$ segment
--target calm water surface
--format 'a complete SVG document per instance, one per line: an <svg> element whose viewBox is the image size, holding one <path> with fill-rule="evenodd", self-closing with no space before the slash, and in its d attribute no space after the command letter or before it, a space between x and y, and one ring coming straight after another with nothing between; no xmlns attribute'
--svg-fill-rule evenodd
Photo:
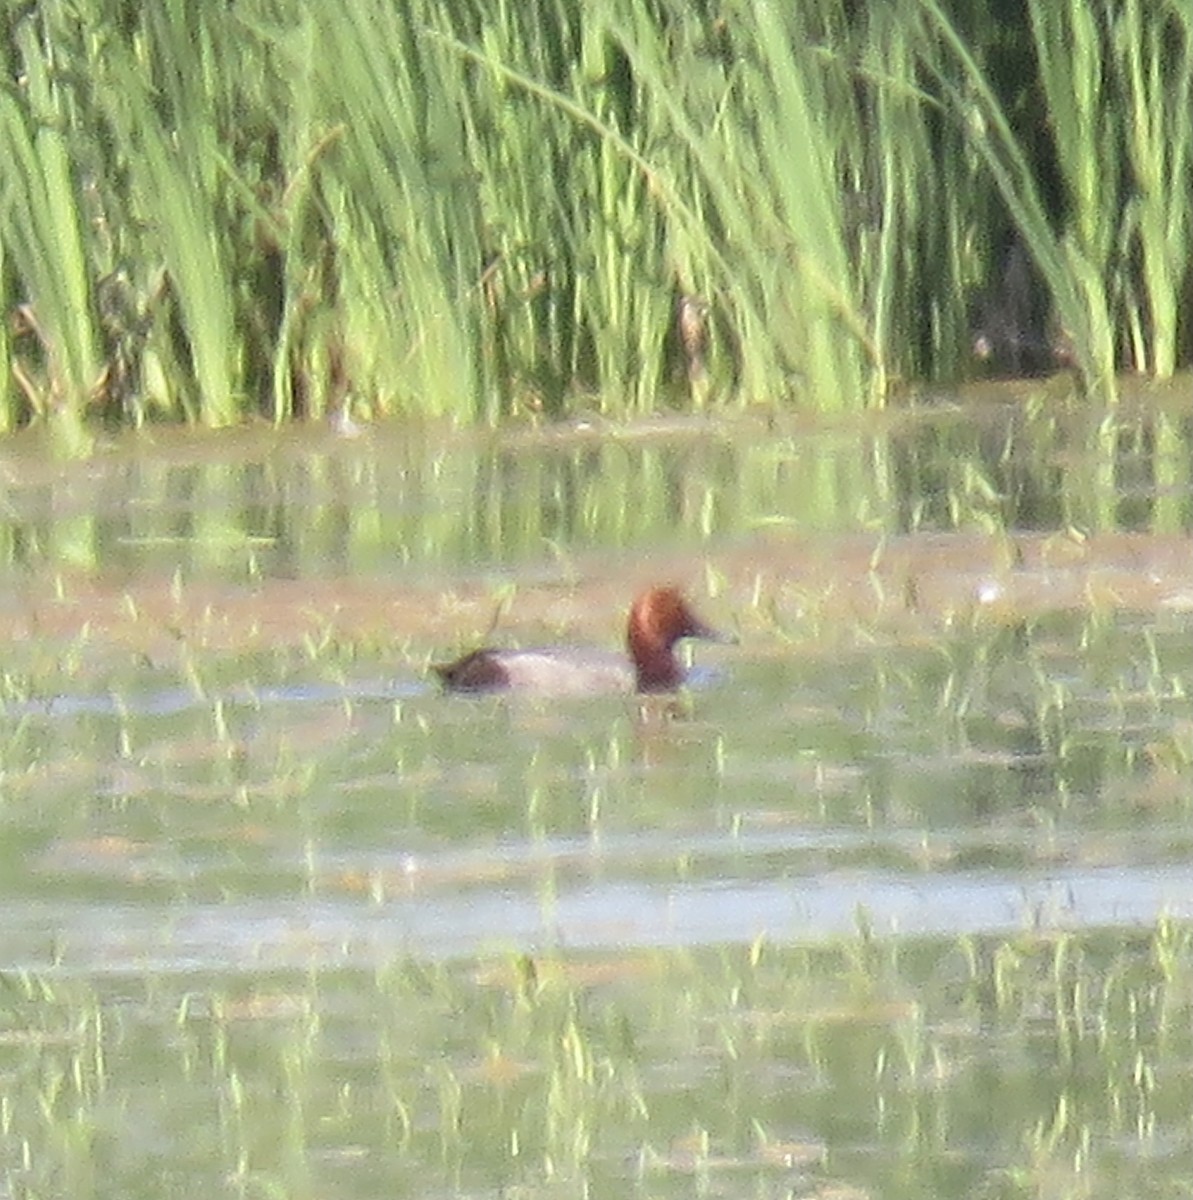
<svg viewBox="0 0 1193 1200"><path fill-rule="evenodd" d="M866 428L694 423L482 437L381 429L344 441L323 432L142 438L110 447L89 463L55 467L21 446L6 457L2 604L10 651L0 693L1 967L0 1196L756 1195L1172 1194L1193 1141L1193 969L1186 923L1193 905L1191 438L1186 416L1138 405L1106 421L1018 398L889 417ZM681 580L709 620L740 634L739 646L697 646L693 689L678 702L444 697L426 682L426 663L480 640L616 642L633 588L657 578Z"/></svg>

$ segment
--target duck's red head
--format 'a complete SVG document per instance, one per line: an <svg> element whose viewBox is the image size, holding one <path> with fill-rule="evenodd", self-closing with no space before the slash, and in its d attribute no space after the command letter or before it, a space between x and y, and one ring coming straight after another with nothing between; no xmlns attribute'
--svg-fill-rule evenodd
<svg viewBox="0 0 1193 1200"><path fill-rule="evenodd" d="M635 600L630 610L627 631L627 647L636 671L637 689L641 692L672 691L683 683L684 671L674 652L674 646L680 639L693 638L720 641L726 640L696 615L679 589L672 585L650 588Z"/></svg>

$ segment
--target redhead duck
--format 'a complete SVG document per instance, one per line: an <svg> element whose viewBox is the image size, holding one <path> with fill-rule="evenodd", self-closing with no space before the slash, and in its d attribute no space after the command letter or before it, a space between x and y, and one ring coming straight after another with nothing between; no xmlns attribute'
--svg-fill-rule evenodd
<svg viewBox="0 0 1193 1200"><path fill-rule="evenodd" d="M672 586L653 587L638 596L630 608L626 637L629 661L619 654L562 647L514 650L484 648L476 650L447 665L432 665L447 690L473 692L510 689L551 694L602 692L668 692L679 688L686 675L674 652L675 643L685 638L728 641L697 617L680 591Z"/></svg>

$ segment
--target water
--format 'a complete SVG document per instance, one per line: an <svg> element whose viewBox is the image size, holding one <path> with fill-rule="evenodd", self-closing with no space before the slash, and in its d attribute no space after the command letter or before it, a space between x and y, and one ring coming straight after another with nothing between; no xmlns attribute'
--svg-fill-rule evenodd
<svg viewBox="0 0 1193 1200"><path fill-rule="evenodd" d="M1191 767L1188 424L1179 415L1125 409L1113 427L1065 409L1014 403L892 417L858 429L677 422L614 435L554 432L497 439L382 430L345 442L319 431L120 443L86 466L57 467L14 451L1 529L8 663L0 684L1 1075L0 1190L15 1196L515 1194L785 1195L832 1189L957 1195L975 1190L1166 1194L1187 1156ZM679 579L711 622L740 632L739 646L696 646L692 692L680 701L442 696L427 680L426 663L485 638L616 643L628 596L645 579Z"/></svg>

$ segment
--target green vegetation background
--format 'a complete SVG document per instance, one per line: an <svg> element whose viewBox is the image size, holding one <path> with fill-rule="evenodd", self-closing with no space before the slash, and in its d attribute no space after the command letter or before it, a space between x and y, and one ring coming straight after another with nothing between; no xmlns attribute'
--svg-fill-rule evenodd
<svg viewBox="0 0 1193 1200"><path fill-rule="evenodd" d="M1074 364L1090 396L1113 399L1115 372L1129 367L1164 379L1189 359L1193 164L1193 9L1183 0L900 0L870 5L842 0L495 0L347 0L335 5L47 0L8 8L0 105L0 276L7 319L0 334L0 428L47 419L70 441L98 416L121 424L175 417L218 427L260 414L276 420L353 409L487 421L533 412L559 416L578 406L624 416L678 406L762 402L844 410L884 401L901 379L951 379L970 370L975 333L990 319L1004 344L1045 343ZM1025 288L1011 285L1016 253L1032 267Z"/></svg>

